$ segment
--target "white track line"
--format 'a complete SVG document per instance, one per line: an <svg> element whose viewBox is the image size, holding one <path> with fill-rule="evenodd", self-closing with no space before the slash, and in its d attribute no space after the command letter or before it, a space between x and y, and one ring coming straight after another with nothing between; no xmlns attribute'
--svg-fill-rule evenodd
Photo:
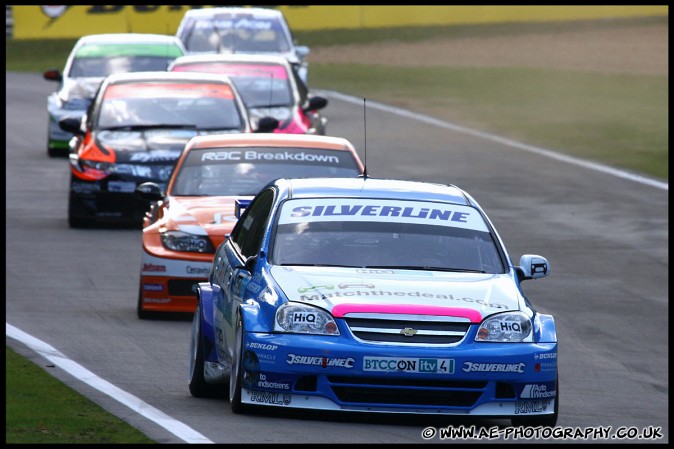
<svg viewBox="0 0 674 449"><path fill-rule="evenodd" d="M534 153L564 162L629 180L668 191L668 183L659 181L596 163L572 157L534 146L525 144L499 136L447 122L425 115L367 100L367 106L376 109L440 127L463 133ZM355 97L332 91L323 91L323 95L335 98L347 102L363 106L363 98Z"/></svg>
<svg viewBox="0 0 674 449"><path fill-rule="evenodd" d="M114 399L132 410L164 428L187 443L203 444L213 442L183 423L169 416L139 399L139 398L124 391L101 378L77 363L69 359L63 354L51 346L11 325L6 322L6 335L23 343L31 349L76 378Z"/></svg>

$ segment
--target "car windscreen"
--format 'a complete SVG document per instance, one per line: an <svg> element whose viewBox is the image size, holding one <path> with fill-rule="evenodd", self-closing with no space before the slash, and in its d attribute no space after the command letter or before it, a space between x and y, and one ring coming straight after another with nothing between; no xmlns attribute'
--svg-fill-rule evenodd
<svg viewBox="0 0 674 449"><path fill-rule="evenodd" d="M109 86L105 92L100 108L97 125L97 129L116 129L158 126L189 127L202 130L245 130L245 120L238 107L231 86L226 84L165 82L149 82L137 83L133 82Z"/></svg>
<svg viewBox="0 0 674 449"><path fill-rule="evenodd" d="M252 53L264 52L269 53L284 53L290 50L290 43L279 21L273 18L262 18L245 15L234 16L229 14L223 14L212 18L195 20L193 27L185 42L185 48L190 52L200 52L233 53L237 52Z"/></svg>
<svg viewBox="0 0 674 449"><path fill-rule="evenodd" d="M253 196L269 182L277 178L336 177L357 177L360 172L356 161L350 152L310 148L279 148L249 147L241 148L230 148L192 149L176 172L176 179L169 195L175 196Z"/></svg>
<svg viewBox="0 0 674 449"><path fill-rule="evenodd" d="M495 241L482 217L476 209L467 206L419 201L404 201L373 199L336 199L290 199L283 204L273 238L270 263L281 265L362 267L389 269L430 270L453 272L504 273L504 266Z"/></svg>
<svg viewBox="0 0 674 449"><path fill-rule="evenodd" d="M173 67L171 71L194 71L227 75L234 83L243 100L247 107L252 108L275 106L291 106L293 101L292 89L286 67L276 64L217 62L212 62L199 62L180 64Z"/></svg>
<svg viewBox="0 0 674 449"><path fill-rule="evenodd" d="M72 78L77 77L105 77L111 74L119 73L149 71L165 71L170 63L178 56L182 56L183 52L179 47L175 46L151 44L143 45L139 44L129 45L121 44L117 45L86 45L79 50L73 60L67 76Z"/></svg>

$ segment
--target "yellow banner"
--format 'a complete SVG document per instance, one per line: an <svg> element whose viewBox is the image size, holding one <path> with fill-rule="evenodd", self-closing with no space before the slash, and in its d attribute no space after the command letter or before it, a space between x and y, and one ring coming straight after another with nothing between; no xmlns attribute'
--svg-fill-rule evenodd
<svg viewBox="0 0 674 449"><path fill-rule="evenodd" d="M292 30L348 29L362 28L491 23L521 21L554 21L642 16L668 16L668 5L625 6L583 5L565 6L561 5L547 6L458 6L452 5L430 6L343 6L286 5L274 7L283 12ZM14 39L77 38L88 34L130 32L174 35L185 12L189 9L210 6L174 5L58 5L54 6L12 6Z"/></svg>

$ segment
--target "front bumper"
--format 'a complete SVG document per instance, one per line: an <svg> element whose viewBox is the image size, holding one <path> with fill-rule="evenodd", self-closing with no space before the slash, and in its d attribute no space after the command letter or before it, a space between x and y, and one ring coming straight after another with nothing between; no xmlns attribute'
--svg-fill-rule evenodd
<svg viewBox="0 0 674 449"><path fill-rule="evenodd" d="M552 414L555 408L557 371L557 343L533 344L524 343L514 344L465 343L450 347L411 346L368 344L341 337L335 339L296 335L244 333L242 403L258 405L327 410L462 415L478 415L486 417L513 417Z"/></svg>
<svg viewBox="0 0 674 449"><path fill-rule="evenodd" d="M198 283L206 281L212 265L212 254L204 254L200 260L184 258L180 259L156 257L143 248L143 252L141 264L140 287L140 303L143 310L147 311L187 313L195 312L197 302L196 287Z"/></svg>

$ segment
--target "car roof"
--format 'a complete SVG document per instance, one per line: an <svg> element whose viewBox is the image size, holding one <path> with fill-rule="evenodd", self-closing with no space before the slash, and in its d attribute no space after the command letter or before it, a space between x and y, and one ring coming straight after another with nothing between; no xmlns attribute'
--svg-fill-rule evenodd
<svg viewBox="0 0 674 449"><path fill-rule="evenodd" d="M138 43L165 43L178 45L182 47L182 42L175 35L166 35L146 33L106 33L102 34L95 34L82 36L79 40L77 44L115 44Z"/></svg>
<svg viewBox="0 0 674 449"><path fill-rule="evenodd" d="M197 149L210 148L224 146L243 146L294 147L321 148L326 149L344 150L354 147L346 138L320 135L296 134L281 134L261 133L259 134L219 134L197 136L192 138L185 151L189 149Z"/></svg>
<svg viewBox="0 0 674 449"><path fill-rule="evenodd" d="M453 204L468 205L473 205L464 191L456 186L416 181L362 177L356 178L313 178L291 179L279 179L272 182L288 192L288 198L314 198L318 197L335 198L370 198L404 200L415 200L434 201Z"/></svg>
<svg viewBox="0 0 674 449"><path fill-rule="evenodd" d="M224 75L198 72L174 72L152 71L146 72L128 72L112 74L107 77L105 81L108 84L119 83L133 81L173 81L196 82L209 81L209 82L233 84L230 78Z"/></svg>
<svg viewBox="0 0 674 449"><path fill-rule="evenodd" d="M278 54L257 54L231 53L208 53L206 54L197 54L181 56L177 58L172 62L172 66L183 64L218 62L223 62L270 63L282 65L289 67L289 64L287 58Z"/></svg>
<svg viewBox="0 0 674 449"><path fill-rule="evenodd" d="M284 16L280 11L266 8L244 7L213 7L211 8L207 8L191 9L187 11L183 17L183 21L186 18L207 18L219 14L227 13L234 14L251 14L267 18L270 17L278 18Z"/></svg>

